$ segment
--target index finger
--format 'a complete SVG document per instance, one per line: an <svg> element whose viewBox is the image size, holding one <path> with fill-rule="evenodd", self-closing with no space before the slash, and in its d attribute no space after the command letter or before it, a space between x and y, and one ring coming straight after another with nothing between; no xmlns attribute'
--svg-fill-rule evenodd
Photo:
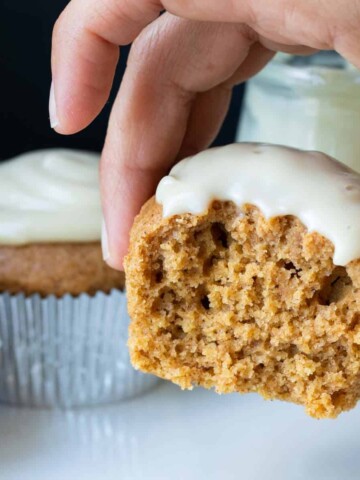
<svg viewBox="0 0 360 480"><path fill-rule="evenodd" d="M71 134L83 129L96 117L103 107L109 96L119 55L119 46L130 43L136 38L143 28L157 18L164 8L183 17L210 17L214 20L245 21L249 18L249 10L246 6L248 2L242 1L237 3L229 0L195 0L191 1L177 0L137 0L136 2L127 0L72 0L56 22L53 33L52 54L52 68L53 82L50 101L50 113L52 126L60 133Z"/></svg>

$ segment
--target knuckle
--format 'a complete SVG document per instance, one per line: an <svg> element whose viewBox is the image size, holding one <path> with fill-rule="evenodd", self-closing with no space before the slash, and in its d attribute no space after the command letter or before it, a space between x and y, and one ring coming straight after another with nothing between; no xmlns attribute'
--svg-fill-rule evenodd
<svg viewBox="0 0 360 480"><path fill-rule="evenodd" d="M67 12L63 11L58 18L53 26L52 37L53 42L55 42L61 38L62 38L66 23L66 13Z"/></svg>
<svg viewBox="0 0 360 480"><path fill-rule="evenodd" d="M52 34L52 39L53 43L57 41L57 40L60 36L61 26L61 21L60 16L56 21L53 27Z"/></svg>
<svg viewBox="0 0 360 480"><path fill-rule="evenodd" d="M139 62L143 62L147 60L151 57L152 59L158 53L159 39L159 34L158 29L154 26L149 26L144 29L138 36L134 41L131 48L130 56L130 60L136 63Z"/></svg>

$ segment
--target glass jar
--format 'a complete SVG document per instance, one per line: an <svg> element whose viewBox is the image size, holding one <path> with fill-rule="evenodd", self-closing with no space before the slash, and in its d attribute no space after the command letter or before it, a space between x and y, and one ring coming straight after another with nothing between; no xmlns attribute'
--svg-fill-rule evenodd
<svg viewBox="0 0 360 480"><path fill-rule="evenodd" d="M350 65L340 56L334 52L321 52L309 57L279 54L256 76L248 82L242 116L237 136L237 141L257 141L285 145L310 150L319 150L332 156L360 172L360 72Z"/></svg>

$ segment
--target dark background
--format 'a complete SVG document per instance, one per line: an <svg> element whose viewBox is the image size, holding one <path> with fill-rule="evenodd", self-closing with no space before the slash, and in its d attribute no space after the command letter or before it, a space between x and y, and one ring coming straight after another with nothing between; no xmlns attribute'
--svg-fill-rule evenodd
<svg viewBox="0 0 360 480"><path fill-rule="evenodd" d="M117 91L126 62L128 49L124 47L118 68L111 98L101 114L84 132L71 136L61 136L52 131L49 124L48 107L48 98L51 78L50 71L50 52L52 27L59 14L68 2L68 0L0 0L0 76L1 90L0 105L0 125L1 139L0 160L34 149L59 146L100 151L104 141L107 123L113 98ZM215 143L219 145L229 143L234 140L243 90L243 86L235 89L230 110L223 127Z"/></svg>

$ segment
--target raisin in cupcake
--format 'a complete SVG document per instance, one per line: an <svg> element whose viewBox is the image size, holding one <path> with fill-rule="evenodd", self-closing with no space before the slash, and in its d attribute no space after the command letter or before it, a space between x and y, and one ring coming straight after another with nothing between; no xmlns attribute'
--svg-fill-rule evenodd
<svg viewBox="0 0 360 480"><path fill-rule="evenodd" d="M98 183L99 154L59 149L30 152L0 164L0 402L30 406L67 407L114 402L141 392L154 384L154 378L137 372L130 366L126 345L128 321L123 273L112 270L103 262L100 243L101 231L101 211Z"/></svg>

